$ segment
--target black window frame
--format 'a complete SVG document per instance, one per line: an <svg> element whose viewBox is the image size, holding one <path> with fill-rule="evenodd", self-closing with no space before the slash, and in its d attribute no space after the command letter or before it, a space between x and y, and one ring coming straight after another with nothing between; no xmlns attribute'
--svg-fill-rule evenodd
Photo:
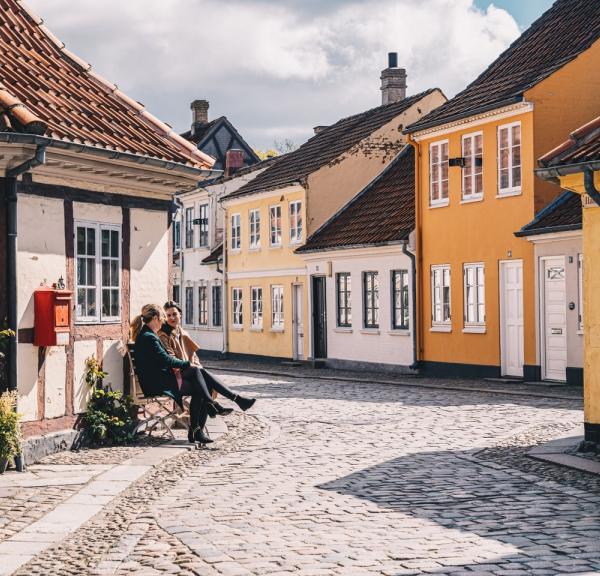
<svg viewBox="0 0 600 576"><path fill-rule="evenodd" d="M185 248L194 248L194 229L193 225L194 215L194 207L189 207L185 209Z"/></svg>
<svg viewBox="0 0 600 576"><path fill-rule="evenodd" d="M198 326L208 326L208 287L205 285L198 285Z"/></svg>
<svg viewBox="0 0 600 576"><path fill-rule="evenodd" d="M199 247L207 247L209 244L209 204L200 204L199 207Z"/></svg>
<svg viewBox="0 0 600 576"><path fill-rule="evenodd" d="M379 329L379 275L378 271L365 271L362 273L363 301L363 327L367 329ZM374 322L368 322L368 312L371 311ZM368 284L368 279L371 278L372 287L369 291ZM369 294L372 293L371 302L369 305Z"/></svg>
<svg viewBox="0 0 600 576"><path fill-rule="evenodd" d="M340 272L336 274L336 323L339 328L352 328L352 311L351 294L352 290L351 281L351 272ZM344 292L346 306L341 306L341 296ZM342 287L341 279L344 278L344 290L341 289Z"/></svg>
<svg viewBox="0 0 600 576"><path fill-rule="evenodd" d="M223 318L222 309L222 287L219 283L219 285L213 285L211 290L212 310L212 325L215 327L222 327Z"/></svg>
<svg viewBox="0 0 600 576"><path fill-rule="evenodd" d="M185 287L185 325L193 325L194 313L194 288L189 286Z"/></svg>

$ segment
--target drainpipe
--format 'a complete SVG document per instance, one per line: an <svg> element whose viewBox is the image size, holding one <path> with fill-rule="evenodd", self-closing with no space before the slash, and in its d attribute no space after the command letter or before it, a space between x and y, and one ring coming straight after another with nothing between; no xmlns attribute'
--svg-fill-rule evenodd
<svg viewBox="0 0 600 576"><path fill-rule="evenodd" d="M18 292L17 267L17 241L18 237L17 222L17 206L18 202L17 191L17 178L35 167L45 163L45 152L46 144L40 144L37 148L34 157L11 169L6 171L7 211L7 279L8 327L15 332L15 336L9 339L9 351L8 384L9 390L17 390L18 386L17 376L18 322L17 316Z"/></svg>
<svg viewBox="0 0 600 576"><path fill-rule="evenodd" d="M419 364L417 354L417 317L416 313L417 291L417 284L416 255L408 250L408 243L404 242L402 245L402 252L411 259L411 269L412 275L411 280L412 316L411 314L412 322L412 333L413 355L413 363L408 367L413 370L418 370Z"/></svg>
<svg viewBox="0 0 600 576"><path fill-rule="evenodd" d="M589 166L584 169L584 185L586 193L590 196L597 205L600 206L600 191L595 187L594 178L594 171Z"/></svg>

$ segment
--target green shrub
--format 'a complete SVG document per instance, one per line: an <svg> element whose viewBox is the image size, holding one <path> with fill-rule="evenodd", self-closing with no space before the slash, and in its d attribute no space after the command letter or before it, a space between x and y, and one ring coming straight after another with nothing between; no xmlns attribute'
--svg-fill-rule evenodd
<svg viewBox="0 0 600 576"><path fill-rule="evenodd" d="M84 434L86 439L90 444L98 446L127 444L134 439L134 430L136 426L136 421L133 415L133 400L118 391L114 391L108 386L102 386L102 379L108 375L102 369L100 363L92 356L86 360L86 366L85 381L92 389L87 405L86 413L84 419Z"/></svg>
<svg viewBox="0 0 600 576"><path fill-rule="evenodd" d="M0 460L9 460L21 452L21 447L22 435L20 425L20 414L16 413L17 395L16 391L6 391L0 395Z"/></svg>

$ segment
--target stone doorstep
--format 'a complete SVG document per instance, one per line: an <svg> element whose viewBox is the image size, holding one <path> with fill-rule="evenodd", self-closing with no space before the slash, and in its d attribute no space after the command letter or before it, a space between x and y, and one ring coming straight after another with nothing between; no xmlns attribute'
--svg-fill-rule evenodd
<svg viewBox="0 0 600 576"><path fill-rule="evenodd" d="M584 439L582 426L576 430L582 434L560 438L537 446L528 452L528 456L533 459L563 466L597 475L600 475L600 462L595 461L580 457L572 453L575 447L577 447Z"/></svg>

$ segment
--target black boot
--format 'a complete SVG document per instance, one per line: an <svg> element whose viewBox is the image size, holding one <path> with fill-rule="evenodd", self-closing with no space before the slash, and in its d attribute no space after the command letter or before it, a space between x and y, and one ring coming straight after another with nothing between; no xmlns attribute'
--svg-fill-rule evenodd
<svg viewBox="0 0 600 576"><path fill-rule="evenodd" d="M194 442L201 444L209 444L215 442L204 433L202 428L198 427L192 431L192 437Z"/></svg>
<svg viewBox="0 0 600 576"><path fill-rule="evenodd" d="M254 404L256 400L256 399L252 398L248 398L238 395L237 394L233 400L238 406L239 406L242 411L246 411L251 408Z"/></svg>
<svg viewBox="0 0 600 576"><path fill-rule="evenodd" d="M219 415L223 416L226 415L230 414L234 411L233 410L232 408L226 408L221 405L216 401L214 401L214 405Z"/></svg>
<svg viewBox="0 0 600 576"><path fill-rule="evenodd" d="M217 407L215 402L213 401L210 402L206 401L206 409L209 417L211 418L215 418L219 413L219 411Z"/></svg>

